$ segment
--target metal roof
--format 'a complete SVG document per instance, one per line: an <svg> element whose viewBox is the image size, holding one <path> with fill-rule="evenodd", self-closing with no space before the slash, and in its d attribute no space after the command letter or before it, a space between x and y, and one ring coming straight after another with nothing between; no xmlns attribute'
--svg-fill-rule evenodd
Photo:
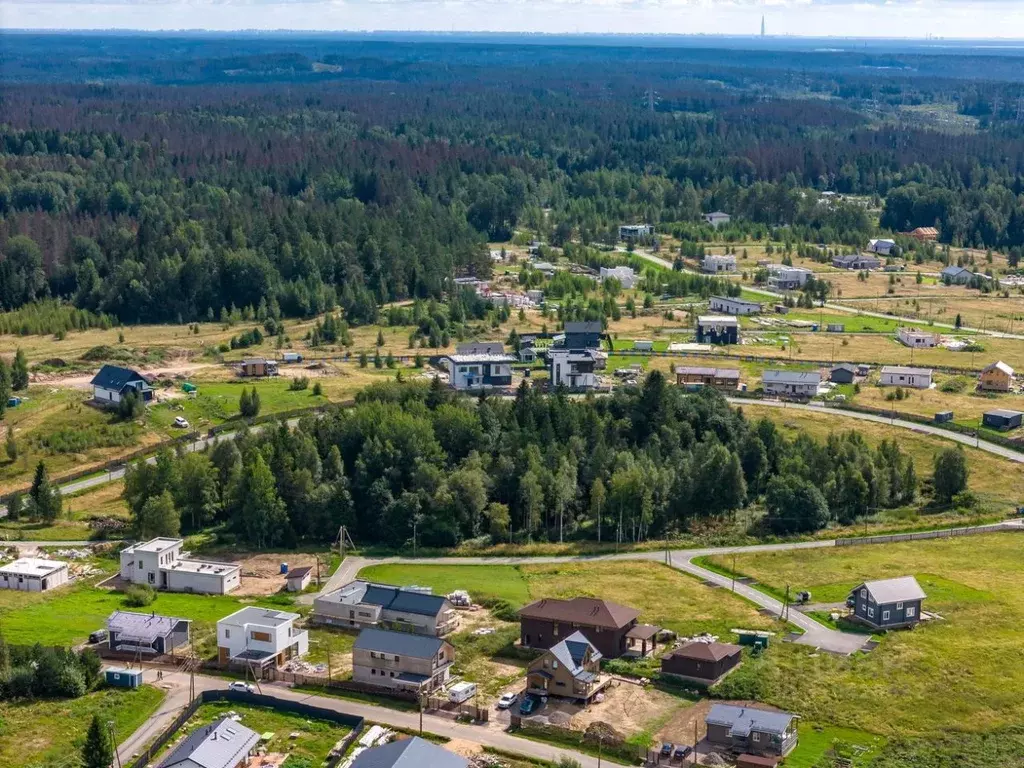
<svg viewBox="0 0 1024 768"><path fill-rule="evenodd" d="M882 375L888 374L917 375L926 375L930 377L932 374L932 369L927 369L897 366L883 366L881 370Z"/></svg>
<svg viewBox="0 0 1024 768"><path fill-rule="evenodd" d="M421 635L404 632L395 632L372 628L365 628L360 632L354 644L354 649L388 653L415 658L433 658L446 642L438 637L427 635Z"/></svg>
<svg viewBox="0 0 1024 768"><path fill-rule="evenodd" d="M554 620L586 626L618 629L635 621L640 614L640 610L601 599L580 596L567 600L552 598L545 598L525 606L519 611L519 615L531 618Z"/></svg>
<svg viewBox="0 0 1024 768"><path fill-rule="evenodd" d="M457 364L490 363L514 362L516 359L513 355L503 354L481 353L475 353L471 354L450 354L442 356Z"/></svg>
<svg viewBox="0 0 1024 768"><path fill-rule="evenodd" d="M1023 412L1006 409L996 409L985 412L985 416L994 415L1003 418L1012 418L1024 415Z"/></svg>
<svg viewBox="0 0 1024 768"><path fill-rule="evenodd" d="M92 385L98 387L119 392L130 383L137 381L142 383L145 389L149 387L148 381L140 374L134 370L108 364L103 365L91 381Z"/></svg>
<svg viewBox="0 0 1024 768"><path fill-rule="evenodd" d="M549 652L575 677L583 671L583 665L589 649L591 661L599 661L603 655L588 640L581 631L577 631L550 648Z"/></svg>
<svg viewBox="0 0 1024 768"><path fill-rule="evenodd" d="M795 371L765 370L762 375L762 382L765 383L816 384L820 383L820 372L814 371Z"/></svg>
<svg viewBox="0 0 1024 768"><path fill-rule="evenodd" d="M196 730L187 736L159 766L159 768L169 768L181 765L190 768L236 768L256 745L260 737L256 732L227 717Z"/></svg>
<svg viewBox="0 0 1024 768"><path fill-rule="evenodd" d="M761 303L736 297L714 296L709 297L712 301L716 300L725 302L729 302L741 305L761 307Z"/></svg>
<svg viewBox="0 0 1024 768"><path fill-rule="evenodd" d="M864 587L877 604L885 604L904 601L923 599L927 596L913 576L907 576L890 579L865 582L854 590L855 592Z"/></svg>
<svg viewBox="0 0 1024 768"><path fill-rule="evenodd" d="M189 624L189 620L175 617L116 610L107 619L107 628L109 632L118 634L120 639L132 639L151 642L160 637L165 637L171 633L178 624L183 621Z"/></svg>
<svg viewBox="0 0 1024 768"><path fill-rule="evenodd" d="M385 584L377 584L358 580L349 583L322 597L316 598L317 601L334 602L347 605L366 604L379 606L383 609L394 610L426 616L436 616L445 608L447 601L445 597Z"/></svg>
<svg viewBox="0 0 1024 768"><path fill-rule="evenodd" d="M292 622L300 618L300 614L280 611L273 609L261 608L254 606L247 606L219 620L218 624L222 622L240 626L252 624L275 627Z"/></svg>
<svg viewBox="0 0 1024 768"><path fill-rule="evenodd" d="M722 704L714 704L705 719L707 724L730 727L730 735L747 736L753 731L783 735L796 715L790 713L770 711L749 707L744 707Z"/></svg>
<svg viewBox="0 0 1024 768"><path fill-rule="evenodd" d="M564 332L567 334L599 334L603 331L601 321L571 321L564 324Z"/></svg>
<svg viewBox="0 0 1024 768"><path fill-rule="evenodd" d="M983 369L983 373L992 370L998 370L1010 376L1014 376L1014 369L1002 361L998 361L987 366Z"/></svg>
<svg viewBox="0 0 1024 768"><path fill-rule="evenodd" d="M309 566L305 567L301 567L289 570L286 575L286 579L292 579L303 578L314 569Z"/></svg>
<svg viewBox="0 0 1024 768"><path fill-rule="evenodd" d="M358 755L352 763L351 768L466 768L469 764L465 758L418 737L412 737L380 746L367 749Z"/></svg>
<svg viewBox="0 0 1024 768"><path fill-rule="evenodd" d="M678 657L702 661L717 661L742 653L742 648L737 645L714 642L709 643L699 642L691 642L671 652L668 656Z"/></svg>
<svg viewBox="0 0 1024 768"><path fill-rule="evenodd" d="M456 346L456 354L460 355L487 354L494 354L499 355L504 354L504 345L501 341L493 342L487 342L478 341L462 343Z"/></svg>
<svg viewBox="0 0 1024 768"><path fill-rule="evenodd" d="M735 316L721 315L707 315L698 317L698 325L714 324L737 325L739 321Z"/></svg>

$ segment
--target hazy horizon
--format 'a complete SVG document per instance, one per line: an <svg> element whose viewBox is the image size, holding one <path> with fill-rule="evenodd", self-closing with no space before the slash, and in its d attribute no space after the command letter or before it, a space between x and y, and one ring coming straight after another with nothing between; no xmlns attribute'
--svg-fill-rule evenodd
<svg viewBox="0 0 1024 768"><path fill-rule="evenodd" d="M849 39L893 39L924 40L930 38L967 41L1008 41L1024 39L1024 2L1002 0L974 3L957 0L880 1L840 0L771 0L764 2L716 2L712 0L597 0L586 3L570 0L524 0L500 3L487 0L176 0L17 0L5 3L0 11L0 28L10 31L266 32L413 33L596 34L758 36L764 14L768 36Z"/></svg>

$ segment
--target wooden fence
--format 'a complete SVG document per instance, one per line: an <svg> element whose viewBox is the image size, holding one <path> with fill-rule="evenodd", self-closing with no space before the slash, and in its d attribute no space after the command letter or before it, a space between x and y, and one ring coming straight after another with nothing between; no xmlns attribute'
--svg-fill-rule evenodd
<svg viewBox="0 0 1024 768"><path fill-rule="evenodd" d="M949 538L997 532L1019 532L1024 531L1024 527L1017 525L1004 523L985 527L965 527L908 533L862 537L840 538L835 541L835 546L848 546L878 544L929 539Z"/></svg>

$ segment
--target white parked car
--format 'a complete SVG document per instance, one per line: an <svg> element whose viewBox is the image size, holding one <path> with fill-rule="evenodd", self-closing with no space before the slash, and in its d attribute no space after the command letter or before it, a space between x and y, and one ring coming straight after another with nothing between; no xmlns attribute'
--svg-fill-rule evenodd
<svg viewBox="0 0 1024 768"><path fill-rule="evenodd" d="M255 689L253 685L242 681L234 681L228 684L228 690L251 693L255 693Z"/></svg>
<svg viewBox="0 0 1024 768"><path fill-rule="evenodd" d="M188 421L183 417L179 416L174 419L174 426L180 428L187 428L190 426Z"/></svg>
<svg viewBox="0 0 1024 768"><path fill-rule="evenodd" d="M504 693L499 699L496 706L500 709L507 709L513 706L517 699L517 693Z"/></svg>

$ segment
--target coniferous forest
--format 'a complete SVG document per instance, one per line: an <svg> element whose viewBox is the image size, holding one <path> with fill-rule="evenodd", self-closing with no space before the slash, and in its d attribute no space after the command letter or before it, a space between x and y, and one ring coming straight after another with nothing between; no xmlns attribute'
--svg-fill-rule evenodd
<svg viewBox="0 0 1024 768"><path fill-rule="evenodd" d="M551 243L611 243L622 222L647 221L685 241L707 239L700 212L728 209L734 216L732 235L860 246L877 228L863 204L881 206L880 227L887 232L937 225L942 242L1006 250L1015 266L1024 242L1024 125L1019 118L1024 89L1018 59L993 53L754 51L677 47L630 49L610 45L410 42L323 37L204 37L5 34L0 138L0 308L8 310L51 296L125 323L202 321L263 302L271 316L308 316L340 306L351 325L374 320L383 303L411 297L440 298L453 275L488 274L487 243L528 231ZM955 131L917 118L936 107L971 127ZM864 201L819 204L825 190L864 197Z"/></svg>

